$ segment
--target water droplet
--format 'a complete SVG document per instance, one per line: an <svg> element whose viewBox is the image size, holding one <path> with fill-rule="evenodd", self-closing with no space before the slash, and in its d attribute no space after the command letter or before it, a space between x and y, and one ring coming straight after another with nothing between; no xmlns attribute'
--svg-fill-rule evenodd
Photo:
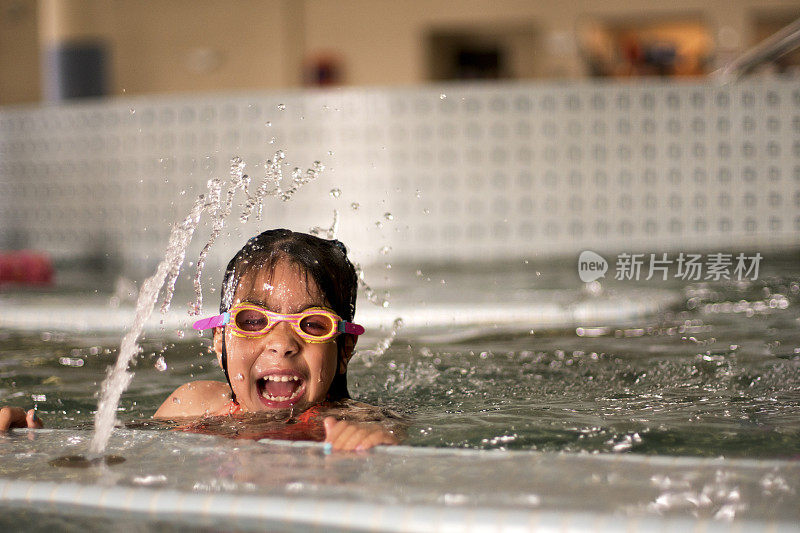
<svg viewBox="0 0 800 533"><path fill-rule="evenodd" d="M381 254L386 255L391 251L391 247L389 245L385 245L379 250Z"/></svg>
<svg viewBox="0 0 800 533"><path fill-rule="evenodd" d="M276 142L276 138L275 137L271 137L270 141L269 139L269 144L274 144Z"/></svg>
<svg viewBox="0 0 800 533"><path fill-rule="evenodd" d="M350 206L352 210L356 211L357 210L360 208L360 204L357 202L352 202Z"/></svg>
<svg viewBox="0 0 800 533"><path fill-rule="evenodd" d="M130 108L130 110L129 110L131 115L134 115L136 112L135 108Z"/></svg>
<svg viewBox="0 0 800 533"><path fill-rule="evenodd" d="M417 190L416 188L415 193L416 198L420 198L421 196L421 192L418 188Z"/></svg>
<svg viewBox="0 0 800 533"><path fill-rule="evenodd" d="M341 194L341 190L337 188L335 188L330 190L330 196L333 198L339 198Z"/></svg>
<svg viewBox="0 0 800 533"><path fill-rule="evenodd" d="M418 269L415 273L417 277L421 277L423 274L423 272L422 271Z"/></svg>
<svg viewBox="0 0 800 533"><path fill-rule="evenodd" d="M282 150L280 150L276 152L276 159L282 160L285 159L285 152Z"/></svg>
<svg viewBox="0 0 800 533"><path fill-rule="evenodd" d="M393 215L389 212L385 212L384 215L385 220L389 221L393 220Z"/></svg>
<svg viewBox="0 0 800 533"><path fill-rule="evenodd" d="M179 339L180 338L184 338L185 334L186 333L182 330L177 330L176 333Z"/></svg>
<svg viewBox="0 0 800 533"><path fill-rule="evenodd" d="M281 103L277 105L277 109L281 111L285 110L286 108L285 104Z"/></svg>
<svg viewBox="0 0 800 533"><path fill-rule="evenodd" d="M266 128L267 127L271 127L272 125L273 124L269 121L265 123Z"/></svg>
<svg viewBox="0 0 800 533"><path fill-rule="evenodd" d="M425 208L424 210L423 208L423 214L427 215L430 214L430 210L429 208Z"/></svg>
<svg viewBox="0 0 800 533"><path fill-rule="evenodd" d="M334 155L334 151L330 150L326 153L330 156L333 156Z"/></svg>
<svg viewBox="0 0 800 533"><path fill-rule="evenodd" d="M166 370L167 370L167 365L165 360L163 356L159 356L154 365L157 370L162 372Z"/></svg>
<svg viewBox="0 0 800 533"><path fill-rule="evenodd" d="M440 100L443 100L447 98L447 95L445 93L441 93L439 96Z"/></svg>
<svg viewBox="0 0 800 533"><path fill-rule="evenodd" d="M242 373L238 373L235 377L236 380L239 381L244 381L244 376Z"/></svg>
<svg viewBox="0 0 800 533"><path fill-rule="evenodd" d="M181 402L180 398L176 397L173 397L172 400L173 403L180 404Z"/></svg>
<svg viewBox="0 0 800 533"><path fill-rule="evenodd" d="M380 229L381 228L383 227L383 223L380 221L376 221L375 224L376 228Z"/></svg>
<svg viewBox="0 0 800 533"><path fill-rule="evenodd" d="M386 263L385 265L385 269L390 270L392 267L391 263Z"/></svg>

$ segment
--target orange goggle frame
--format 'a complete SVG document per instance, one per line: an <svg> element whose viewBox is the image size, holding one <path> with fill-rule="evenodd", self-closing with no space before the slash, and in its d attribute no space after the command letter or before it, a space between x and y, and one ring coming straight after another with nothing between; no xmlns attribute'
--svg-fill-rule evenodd
<svg viewBox="0 0 800 533"><path fill-rule="evenodd" d="M202 330L228 325L234 335L247 338L258 338L266 336L277 324L284 321L289 323L297 335L307 342L312 343L323 343L328 341L342 333L357 335L362 335L366 331L362 326L344 321L331 310L318 307L310 308L299 313L289 314L276 313L255 305L247 303L241 303L232 307L229 311L216 316L199 320L192 325L195 330Z"/></svg>

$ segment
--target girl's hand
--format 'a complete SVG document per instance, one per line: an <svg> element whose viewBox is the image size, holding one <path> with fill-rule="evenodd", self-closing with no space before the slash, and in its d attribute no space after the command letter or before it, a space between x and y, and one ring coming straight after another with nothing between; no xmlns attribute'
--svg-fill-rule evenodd
<svg viewBox="0 0 800 533"><path fill-rule="evenodd" d="M345 420L338 421L332 417L326 417L323 422L326 434L325 442L330 443L334 450L357 451L367 450L377 445L395 445L399 443L394 434L377 423L358 423Z"/></svg>
<svg viewBox="0 0 800 533"><path fill-rule="evenodd" d="M12 428L43 428L42 422L36 415L35 410L31 409L26 412L22 409L17 407L2 407L0 410L0 431L4 432Z"/></svg>

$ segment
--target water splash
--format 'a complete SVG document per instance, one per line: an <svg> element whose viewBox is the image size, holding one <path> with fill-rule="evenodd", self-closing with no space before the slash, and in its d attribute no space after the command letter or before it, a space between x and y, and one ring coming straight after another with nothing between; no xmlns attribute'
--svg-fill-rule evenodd
<svg viewBox="0 0 800 533"><path fill-rule="evenodd" d="M319 237L323 237L330 240L336 239L338 235L339 221L339 214L338 210L334 209L333 214L333 220L331 226L328 228L324 228L317 226L310 228L309 233L312 235Z"/></svg>
<svg viewBox="0 0 800 533"><path fill-rule="evenodd" d="M224 182L217 179L210 180L208 184L209 192L209 201L207 205L207 210L212 220L212 231L209 239L199 254L193 281L195 293L195 302L190 305L189 315L200 315L202 308L202 290L201 279L207 256L210 250L224 227L224 221L231 214L235 195L237 190L241 189L247 194L250 178L244 173L245 165L242 159L236 156L231 160L230 177L230 185L227 191L224 206L221 201ZM170 284L168 288L168 296L174 289L176 277L170 279ZM166 297L164 303L168 305Z"/></svg>
<svg viewBox="0 0 800 533"><path fill-rule="evenodd" d="M285 192L281 187L284 152L278 151L272 161L267 161L265 178L254 197L248 193L249 179L244 173L244 164L239 157L232 159L230 184L216 178L209 181L207 193L199 195L189 213L180 224L173 227L164 259L158 264L155 274L143 282L137 299L133 323L121 342L119 353L115 365L108 369L106 378L101 386L100 398L95 416L95 430L90 446L90 453L97 455L102 454L109 440L115 424L117 407L122 393L129 385L134 374L128 370L131 361L140 351L137 341L153 311L160 292L166 286L161 312L166 313L169 309L174 290L175 283L183 265L187 248L204 212L213 218L212 236L201 253L194 280L198 298L189 312L199 313L202 305L201 293L198 288L206 255L224 226L225 219L231 212L237 190L245 191L246 199L242 221L246 221L252 211L257 211L260 220L264 199L271 196L286 201L303 185L317 177L324 168L321 163L315 162L312 168L304 173L296 168L292 173L292 183ZM225 203L221 204L224 190Z"/></svg>
<svg viewBox="0 0 800 533"><path fill-rule="evenodd" d="M398 317L394 321L391 329L388 335L379 341L374 350L358 350L357 354L364 362L367 367L371 367L377 358L381 357L390 347L393 343L396 337L398 332L404 325L403 319Z"/></svg>
<svg viewBox="0 0 800 533"><path fill-rule="evenodd" d="M380 307L386 308L389 307L389 302L388 298L382 298L376 294L378 293L366 283L363 269L360 264L356 263L354 265L358 279L358 283L368 301Z"/></svg>
<svg viewBox="0 0 800 533"><path fill-rule="evenodd" d="M116 416L116 409L122 393L128 386L134 374L128 370L130 362L140 349L136 342L143 330L145 323L152 313L159 293L169 274L179 272L185 257L185 251L198 224L205 204L205 196L201 194L195 202L191 211L181 224L172 229L165 258L159 264L154 275L145 280L140 290L136 305L133 324L122 340L118 357L114 366L108 369L106 378L101 386L100 399L95 417L95 431L90 446L90 453L101 454L105 448L113 430Z"/></svg>
<svg viewBox="0 0 800 533"><path fill-rule="evenodd" d="M168 367L164 357L163 355L160 355L157 359L154 365L157 370L161 372L166 371Z"/></svg>
<svg viewBox="0 0 800 533"><path fill-rule="evenodd" d="M394 321L392 329L387 336L380 341L374 350L368 350L357 352L369 367L372 365L375 359L379 357L385 353L393 342L397 334L397 330L404 324L401 318L398 318ZM376 291L369 286L366 282L364 272L359 263L354 264L358 280L358 284L366 298L373 304L385 308L389 306L388 298L382 298L377 295ZM324 228L317 226L310 228L309 233L316 236L323 236L328 239L337 239L339 220L339 214L338 210L334 210L334 216L332 224L329 228ZM386 246L381 249L381 253L388 254L391 248Z"/></svg>
<svg viewBox="0 0 800 533"><path fill-rule="evenodd" d="M743 511L747 510L748 506L743 500L739 486L734 484L735 478L732 474L723 470L717 470L713 481L706 483L700 488L694 476L685 475L681 478L674 479L661 475L654 475L651 479L651 483L662 491L657 498L646 507L648 511L661 515L678 510L687 510L697 517L713 518L713 520L731 522Z"/></svg>

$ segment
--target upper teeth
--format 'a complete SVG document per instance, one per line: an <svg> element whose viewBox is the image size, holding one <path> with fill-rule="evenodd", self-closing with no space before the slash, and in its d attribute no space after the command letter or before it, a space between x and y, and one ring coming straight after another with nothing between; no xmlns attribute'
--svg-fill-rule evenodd
<svg viewBox="0 0 800 533"><path fill-rule="evenodd" d="M284 376L274 375L263 376L263 380L269 380L278 382L282 382L295 381L299 379L295 376L290 376L282 375Z"/></svg>

